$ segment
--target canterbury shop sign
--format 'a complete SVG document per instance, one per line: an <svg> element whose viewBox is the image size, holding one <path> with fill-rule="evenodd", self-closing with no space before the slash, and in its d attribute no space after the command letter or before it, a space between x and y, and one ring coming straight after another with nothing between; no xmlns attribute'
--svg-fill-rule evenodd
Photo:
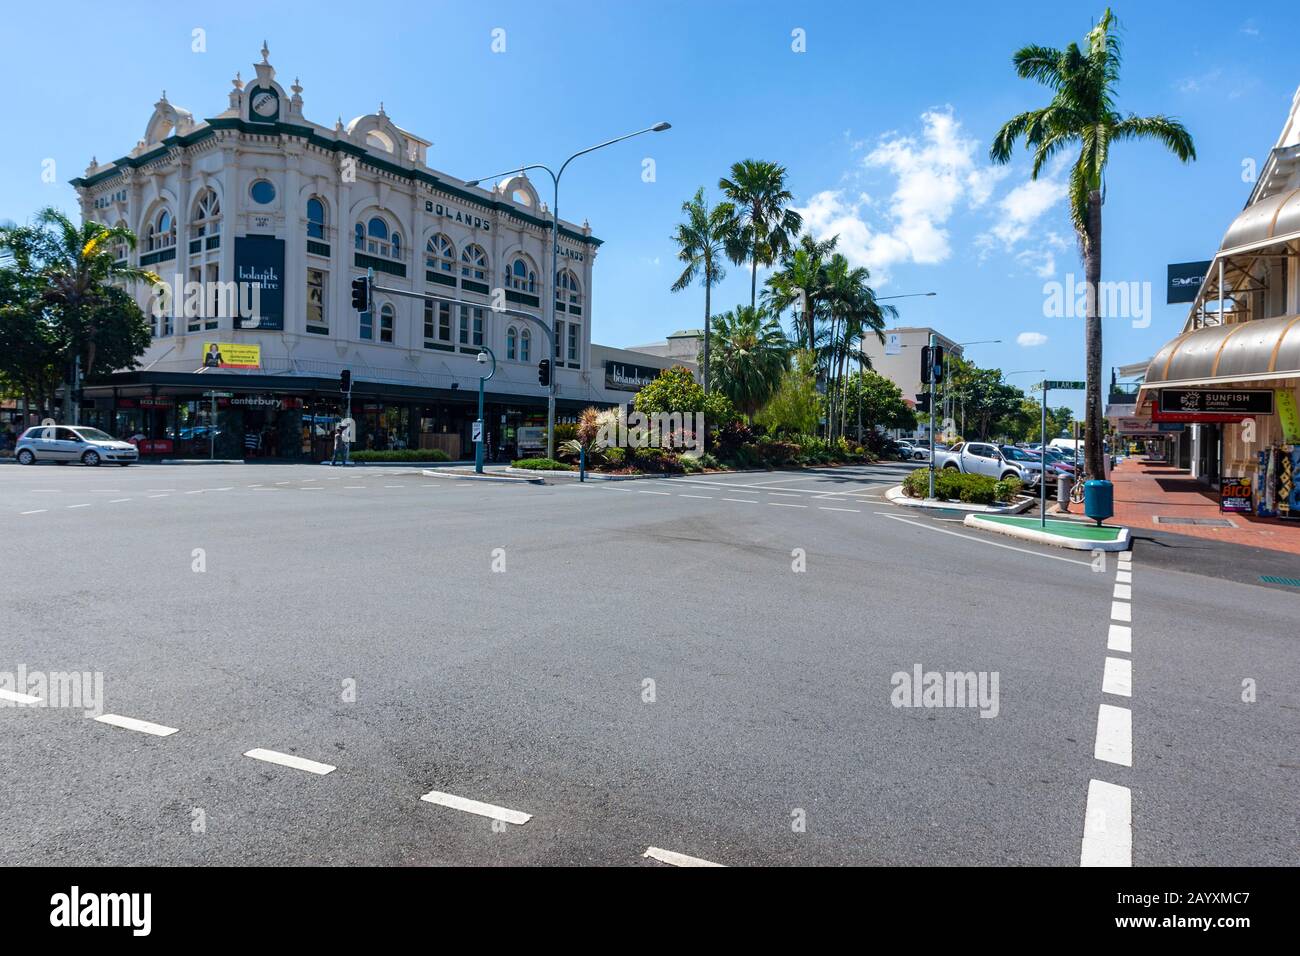
<svg viewBox="0 0 1300 956"><path fill-rule="evenodd" d="M490 230L490 222L477 216L473 216L458 209L433 201L425 201L425 211L439 216L444 216L456 222L461 223L486 232Z"/></svg>

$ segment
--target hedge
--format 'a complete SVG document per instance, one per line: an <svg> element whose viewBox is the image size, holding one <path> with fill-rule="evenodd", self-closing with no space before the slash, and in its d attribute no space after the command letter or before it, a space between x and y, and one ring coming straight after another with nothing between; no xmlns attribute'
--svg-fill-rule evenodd
<svg viewBox="0 0 1300 956"><path fill-rule="evenodd" d="M571 471L576 470L574 465L543 457L518 459L511 462L513 468L532 470Z"/></svg>
<svg viewBox="0 0 1300 956"><path fill-rule="evenodd" d="M953 469L938 469L935 473L935 498L942 500L954 500L974 504L992 504L999 501L1011 501L1020 490L1019 479L999 481L989 476L963 473ZM928 495L929 469L921 468L913 471L903 481L904 492L910 497L923 498Z"/></svg>
<svg viewBox="0 0 1300 956"><path fill-rule="evenodd" d="M362 450L351 452L350 460L356 462L443 462L450 460L449 454L439 449L404 449L402 450Z"/></svg>

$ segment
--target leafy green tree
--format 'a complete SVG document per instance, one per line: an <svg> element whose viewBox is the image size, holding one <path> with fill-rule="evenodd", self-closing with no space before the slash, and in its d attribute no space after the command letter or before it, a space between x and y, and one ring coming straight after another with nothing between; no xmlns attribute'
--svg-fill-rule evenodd
<svg viewBox="0 0 1300 956"><path fill-rule="evenodd" d="M785 371L773 396L755 415L755 422L774 434L814 434L817 430L821 414L821 398L816 387L815 357L809 350L801 350L795 354L792 366Z"/></svg>
<svg viewBox="0 0 1300 956"><path fill-rule="evenodd" d="M788 365L790 347L778 321L762 309L740 306L734 310L715 317L711 375L719 392L728 397L740 412L750 419L773 395Z"/></svg>
<svg viewBox="0 0 1300 956"><path fill-rule="evenodd" d="M817 342L817 322L825 318L825 301L829 293L827 274L828 261L836 246L839 237L818 241L808 234L804 234L797 245L782 255L780 269L768 278L764 304L777 316L789 308L795 308L793 341L802 349L814 349Z"/></svg>
<svg viewBox="0 0 1300 956"><path fill-rule="evenodd" d="M709 346L711 327L711 288L725 278L724 245L730 229L729 211L721 205L710 208L705 199L704 188L700 187L692 199L682 204L685 220L677 226L673 239L678 247L678 257L685 267L671 288L673 292L680 292L697 280L705 287L703 387L705 392L709 392Z"/></svg>
<svg viewBox="0 0 1300 956"><path fill-rule="evenodd" d="M849 375L845 383L844 403L848 416L855 420L860 412L864 435L874 429L914 429L917 423L915 411L907 404L899 387L891 380L873 371L868 370L859 375Z"/></svg>
<svg viewBox="0 0 1300 956"><path fill-rule="evenodd" d="M31 225L0 228L0 252L5 256L0 274L10 274L0 282L4 324L17 323L1 335L23 349L21 357L11 361L31 364L26 372L10 367L11 359L4 359L4 373L15 382L30 380L38 395L51 363L61 373L79 359L82 374L90 378L100 369L132 368L151 339L145 317L121 286L137 281L159 282L157 274L127 264L121 250L133 248L137 239L128 229L89 221L77 226L62 212L50 206L39 213Z"/></svg>
<svg viewBox="0 0 1300 956"><path fill-rule="evenodd" d="M759 265L771 265L789 246L802 227L802 217L790 207L794 196L786 187L786 168L777 163L748 159L732 164L729 177L720 178L719 186L728 199L721 207L728 222L728 237L725 245L728 256L736 265L751 264L751 308L757 308L757 269Z"/></svg>
<svg viewBox="0 0 1300 956"><path fill-rule="evenodd" d="M1022 47L1012 58L1018 77L1038 81L1053 94L1048 106L1022 113L1005 122L989 148L993 162L1008 163L1020 138L1034 153L1031 175L1034 179L1051 159L1065 149L1078 148L1069 179L1070 214L1082 254L1087 285L1086 328L1085 468L1093 475L1102 474L1102 436L1104 430L1101 393L1102 329L1097 304L1102 262L1102 210L1105 176L1111 143L1137 139L1156 139L1184 163L1196 158L1192 137L1181 123L1163 115L1140 117L1131 113L1126 116L1115 110L1115 91L1119 80L1121 49L1113 14L1108 7L1095 27L1086 36L1083 49L1073 42L1063 50L1035 45Z"/></svg>

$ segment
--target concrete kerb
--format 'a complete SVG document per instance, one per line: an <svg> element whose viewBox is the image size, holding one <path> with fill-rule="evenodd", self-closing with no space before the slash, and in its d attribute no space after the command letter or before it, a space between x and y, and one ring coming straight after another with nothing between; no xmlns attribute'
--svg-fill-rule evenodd
<svg viewBox="0 0 1300 956"><path fill-rule="evenodd" d="M936 499L918 499L905 496L901 484L886 490L885 496L889 502L897 506L933 510L954 511L989 514L1019 514L1033 507L1037 499L1023 497L1010 505L986 505Z"/></svg>
<svg viewBox="0 0 1300 956"><path fill-rule="evenodd" d="M984 520L986 516L978 514L968 514L962 523L967 527L997 533L1033 542L1075 550L1117 552L1130 550L1131 537L1128 527L1116 527L1116 539L1109 541L1073 537L1051 532L1038 527Z"/></svg>
<svg viewBox="0 0 1300 956"><path fill-rule="evenodd" d="M541 485L545 483L544 478L540 477L482 474L471 472L466 473L441 469L421 469L421 475L428 477L462 480L481 481L504 483Z"/></svg>

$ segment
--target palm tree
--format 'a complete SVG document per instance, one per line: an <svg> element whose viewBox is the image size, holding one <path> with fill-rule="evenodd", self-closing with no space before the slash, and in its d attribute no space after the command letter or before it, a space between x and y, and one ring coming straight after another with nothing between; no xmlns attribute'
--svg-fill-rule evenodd
<svg viewBox="0 0 1300 956"><path fill-rule="evenodd" d="M802 228L802 217L788 206L794 197L786 188L786 168L777 163L747 159L731 165L730 178L720 178L719 186L729 201L721 205L729 221L729 233L726 245L727 256L738 266L748 260L751 265L751 308L757 308L757 269L759 265L770 265L789 248L791 240Z"/></svg>
<svg viewBox="0 0 1300 956"><path fill-rule="evenodd" d="M80 359L82 376L90 375L93 370L98 343L96 326L91 320L95 308L105 302L107 289L113 285L138 281L157 283L161 278L151 271L131 266L121 254L122 249L134 249L136 236L124 226L111 227L89 220L79 227L61 211L48 206L37 215L32 225L0 228L0 248L8 253L19 272L36 277L42 285L41 302L61 311L67 336L67 352L72 359Z"/></svg>
<svg viewBox="0 0 1300 956"><path fill-rule="evenodd" d="M1045 164L1062 149L1079 148L1069 179L1070 212L1084 264L1087 295L1086 316L1086 432L1085 467L1094 477L1103 474L1101 451L1103 428L1101 397L1102 330L1096 302L1101 274L1102 205L1104 198L1104 179L1111 143L1135 139L1156 139L1184 163L1196 158L1192 137L1180 122L1162 115L1146 117L1120 114L1113 106L1121 58L1120 42L1113 30L1117 23L1109 7L1085 39L1086 51L1073 42L1064 51L1031 44L1014 53L1013 63L1020 78L1036 80L1053 92L1048 106L1016 115L1001 127L990 148L990 158L997 163L1008 163L1019 138L1035 152L1031 175L1035 179Z"/></svg>
<svg viewBox="0 0 1300 956"><path fill-rule="evenodd" d="M829 334L824 337L818 350L826 370L828 409L827 436L833 438L837 428L836 408L838 411L838 433L843 434L846 403L842 393L837 399L835 383L843 394L846 388L848 362L857 361L860 373L865 363L870 364L861 347L861 340L868 331L874 333L883 344L886 319L896 318L897 312L893 306L879 304L869 283L871 273L864 267L853 267L843 255L835 253L827 263L825 301L831 322Z"/></svg>
<svg viewBox="0 0 1300 956"><path fill-rule="evenodd" d="M674 293L682 291L698 278L705 289L704 329L703 386L705 392L709 392L709 369L711 297L711 287L725 278L724 255L724 243L729 230L727 210L721 205L710 209L704 197L704 188L700 187L694 197L681 205L686 220L678 225L673 237L679 249L678 257L686 266L671 288Z"/></svg>
<svg viewBox="0 0 1300 956"><path fill-rule="evenodd" d="M765 294L766 304L773 313L778 315L790 306L797 306L793 337L801 348L812 349L816 338L816 321L821 315L823 301L827 296L826 264L838 241L838 235L819 242L808 234L803 234L798 245L787 251L781 258L781 269L768 278Z"/></svg>
<svg viewBox="0 0 1300 956"><path fill-rule="evenodd" d="M788 365L790 345L777 320L762 309L741 306L713 318L713 368L716 390L729 398L737 409L749 418L774 394Z"/></svg>

